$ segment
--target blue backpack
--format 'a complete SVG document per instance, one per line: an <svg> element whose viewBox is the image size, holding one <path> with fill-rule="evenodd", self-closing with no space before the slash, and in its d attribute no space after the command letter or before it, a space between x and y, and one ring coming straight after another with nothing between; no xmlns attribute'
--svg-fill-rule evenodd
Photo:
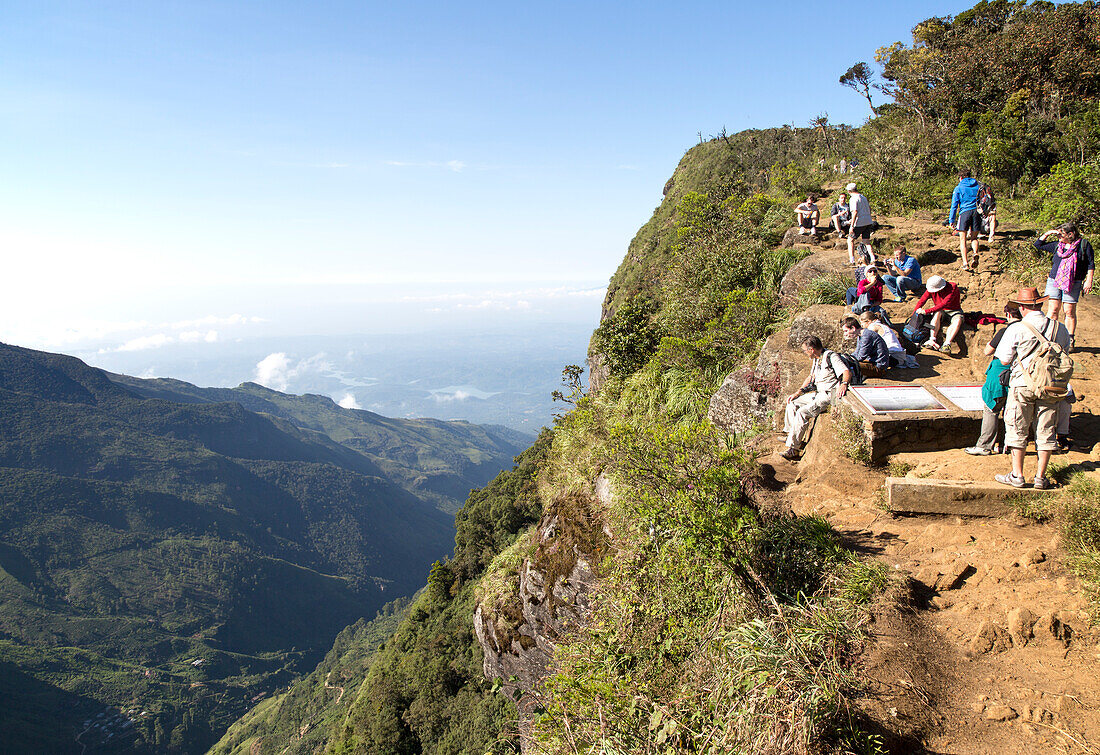
<svg viewBox="0 0 1100 755"><path fill-rule="evenodd" d="M914 312L903 329L903 335L907 338L914 344L918 346L925 343L929 339L931 332L927 325L927 317L924 313Z"/></svg>

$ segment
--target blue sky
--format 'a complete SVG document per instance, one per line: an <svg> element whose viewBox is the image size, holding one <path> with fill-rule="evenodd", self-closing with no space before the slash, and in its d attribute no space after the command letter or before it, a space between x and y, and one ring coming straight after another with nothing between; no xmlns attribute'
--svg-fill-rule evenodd
<svg viewBox="0 0 1100 755"><path fill-rule="evenodd" d="M407 304L425 283L440 297L510 297L552 317L563 286L590 293L576 317L598 317L599 291L619 263L631 237L660 200L661 187L697 135L807 121L826 111L834 122L862 123L867 114L866 101L836 81L852 62L873 59L875 48L903 39L922 18L959 12L967 6L954 3L684 3L166 2L7 2L0 13L0 240L6 261L8 290L0 303L0 340L44 347L113 333L130 340L164 323L238 317L274 330L285 302L284 324L324 332L327 303L356 297L382 301L397 288ZM559 291L538 305L516 291Z"/></svg>

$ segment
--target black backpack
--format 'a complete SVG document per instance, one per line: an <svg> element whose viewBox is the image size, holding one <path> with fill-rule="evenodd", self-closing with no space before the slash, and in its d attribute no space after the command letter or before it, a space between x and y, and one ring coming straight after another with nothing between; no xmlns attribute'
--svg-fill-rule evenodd
<svg viewBox="0 0 1100 755"><path fill-rule="evenodd" d="M849 372L851 378L850 385L862 385L864 381L858 360L851 354L837 352L833 352L826 350L822 358L826 360L835 375L837 373L830 360L830 354L835 354L841 361ZM842 377L839 373L837 376L838 379Z"/></svg>

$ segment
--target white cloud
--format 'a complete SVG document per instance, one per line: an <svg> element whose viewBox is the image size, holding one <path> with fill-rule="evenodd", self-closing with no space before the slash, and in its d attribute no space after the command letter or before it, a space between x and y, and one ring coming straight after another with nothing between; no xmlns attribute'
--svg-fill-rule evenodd
<svg viewBox="0 0 1100 755"><path fill-rule="evenodd" d="M218 332L214 330L210 330L204 333L200 331L184 331L179 334L179 341L182 343L196 343L201 342L210 343L214 343L218 341Z"/></svg>
<svg viewBox="0 0 1100 755"><path fill-rule="evenodd" d="M265 322L264 318L253 316L245 316L238 313L226 316L209 315L196 319L179 321L163 326L178 330L191 330L204 327L219 326L230 326L260 323Z"/></svg>
<svg viewBox="0 0 1100 755"><path fill-rule="evenodd" d="M348 392L338 401L338 405L346 409L361 409L363 408L358 402L354 394Z"/></svg>
<svg viewBox="0 0 1100 755"><path fill-rule="evenodd" d="M151 335L138 337L130 340L118 347L115 351L122 352L137 351L158 348L172 342L174 339L169 335L161 333Z"/></svg>
<svg viewBox="0 0 1100 755"><path fill-rule="evenodd" d="M284 352L277 352L268 355L256 365L255 380L259 384L277 391L285 391L292 373L289 360Z"/></svg>
<svg viewBox="0 0 1100 755"><path fill-rule="evenodd" d="M449 169L455 172L461 172L466 166L465 162L458 160L451 160L446 163L446 165Z"/></svg>
<svg viewBox="0 0 1100 755"><path fill-rule="evenodd" d="M433 393L432 398L437 402L442 403L456 401L463 401L469 399L471 394L462 390L457 390L452 393Z"/></svg>
<svg viewBox="0 0 1100 755"><path fill-rule="evenodd" d="M467 163L461 160L452 159L447 161L406 161L390 160L384 161L385 165L396 167L431 168L443 168L455 172L461 172L468 166Z"/></svg>

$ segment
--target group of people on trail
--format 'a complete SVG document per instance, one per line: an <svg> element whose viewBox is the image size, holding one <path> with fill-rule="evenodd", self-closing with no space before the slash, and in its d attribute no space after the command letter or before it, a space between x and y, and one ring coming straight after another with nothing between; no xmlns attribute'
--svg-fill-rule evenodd
<svg viewBox="0 0 1100 755"><path fill-rule="evenodd" d="M839 238L847 238L848 246L849 264L856 264L855 245L869 242L875 226L868 199L858 191L855 183L849 183L838 197L838 201L832 207L830 218L830 225L837 233ZM817 197L812 194L807 196L806 200L795 207L795 212L798 223L800 235L810 235L816 237L820 213L816 203Z"/></svg>
<svg viewBox="0 0 1100 755"><path fill-rule="evenodd" d="M1046 474L1051 453L1069 448L1069 419L1074 393L1068 382L1075 343L1078 300L1092 290L1095 267L1094 249L1073 223L1066 223L1041 235L1033 245L1053 259L1043 295L1035 288L1022 288L1004 309L1006 327L996 332L985 352L991 358L982 392L985 408L978 442L965 450L972 455L988 455L1002 448L1012 456L1011 472L995 476L996 481L1016 487L1025 487L1024 452L1030 437L1035 440L1039 463L1031 484L1038 490L1050 487ZM845 299L852 313L840 322L845 339L853 343L851 354L829 350L816 335L805 338L800 348L811 361L810 374L786 400L783 434L785 447L780 456L793 461L799 460L812 420L866 377L883 377L892 368L920 366L905 348L882 303L887 291L896 303L905 301L910 294L918 297L904 335L920 334L917 345L949 354L964 324L961 286L937 274L924 280L919 262L901 245L883 262L884 273L863 248L859 250L865 266L857 272L857 284L846 291ZM996 230L996 202L990 189L962 170L947 220L959 235L963 269L970 270L976 261L979 232L991 240ZM858 266L855 244L869 239L873 226L868 201L850 182L831 211L831 224L839 236L848 238L849 262ZM997 444L1002 411L1004 431L1004 445ZM816 228L817 209L814 197L809 198ZM801 204L800 219L809 215Z"/></svg>

